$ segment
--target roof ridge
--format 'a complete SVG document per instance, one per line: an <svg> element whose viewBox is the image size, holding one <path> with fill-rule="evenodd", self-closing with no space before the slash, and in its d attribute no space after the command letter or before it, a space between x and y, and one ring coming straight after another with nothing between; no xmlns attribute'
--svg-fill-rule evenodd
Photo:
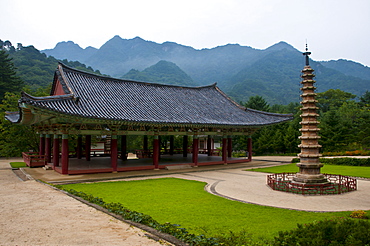
<svg viewBox="0 0 370 246"><path fill-rule="evenodd" d="M293 114L289 114L275 113L263 111L258 110L249 108L245 108L246 111L258 112L259 113L267 115L276 116L286 117L289 116L293 116Z"/></svg>
<svg viewBox="0 0 370 246"><path fill-rule="evenodd" d="M82 74L95 77L100 78L104 80L108 80L120 82L129 82L154 86L159 86L174 87L178 88L197 89L201 89L205 88L216 87L217 83L216 82L212 84L203 86L185 86L173 85L157 83L154 83L146 81L140 81L125 79L121 79L108 76L95 74L90 72L83 71L75 68L70 67L59 61L60 62L58 62L62 69L65 69Z"/></svg>
<svg viewBox="0 0 370 246"><path fill-rule="evenodd" d="M72 99L74 98L74 96L73 94L57 95L50 96L36 97L29 94L23 91L21 93L21 97L31 99L35 101L51 100L53 99L58 100L65 99L63 100Z"/></svg>
<svg viewBox="0 0 370 246"><path fill-rule="evenodd" d="M224 93L221 89L216 86L216 83L215 85L215 89L223 96L232 103L239 108L243 110L246 110L246 107L243 106L236 102Z"/></svg>
<svg viewBox="0 0 370 246"><path fill-rule="evenodd" d="M70 94L74 95L74 93L72 89L69 84L69 80L67 78L64 73L63 67L64 66L60 64L59 63L58 68L56 73L60 80L60 84L61 83L63 87L66 87L69 93L67 93L67 91L63 88L66 94Z"/></svg>

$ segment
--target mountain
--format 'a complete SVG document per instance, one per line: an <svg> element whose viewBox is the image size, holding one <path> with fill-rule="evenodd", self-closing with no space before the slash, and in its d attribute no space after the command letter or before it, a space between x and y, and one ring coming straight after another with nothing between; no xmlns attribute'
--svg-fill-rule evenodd
<svg viewBox="0 0 370 246"><path fill-rule="evenodd" d="M370 68L359 63L348 60L340 59L339 60L323 61L320 62L323 66L334 69L343 73L350 76L357 77L362 78L360 79L370 80Z"/></svg>
<svg viewBox="0 0 370 246"><path fill-rule="evenodd" d="M175 64L193 80L197 85L207 85L217 82L219 87L237 101L246 101L250 95L261 95L270 103L286 104L290 102L296 102L300 100L300 72L304 65L304 59L302 53L286 42L280 42L262 50L236 44L229 44L209 49L197 49L172 42L165 42L160 44L137 37L130 39L123 39L119 36L115 36L97 50L84 49L73 43L66 42L60 43L53 49L42 51L49 55L54 56L60 59L75 59L114 77L133 76L130 78L142 78L146 80L149 72L145 70L161 61L167 61ZM312 65L316 70L318 91L324 91L331 88L344 90L360 96L370 89L370 68L350 61L342 61L316 62L312 61Z"/></svg>
<svg viewBox="0 0 370 246"><path fill-rule="evenodd" d="M48 53L53 53L53 55L52 56L58 59L67 59L71 61L79 61L83 63L90 57L96 53L97 49L90 46L84 49L82 48L77 44L71 41L67 41L69 42L60 42L52 49L43 50L42 52L49 55Z"/></svg>
<svg viewBox="0 0 370 246"><path fill-rule="evenodd" d="M39 52L34 46L29 46L27 47L21 47L17 49L12 49L8 51L9 55L13 60L14 65L17 67L17 74L25 83L27 85L35 91L41 87L45 87L51 83L53 79L55 70L59 62L53 57L48 57L44 54Z"/></svg>
<svg viewBox="0 0 370 246"><path fill-rule="evenodd" d="M296 50L288 49L282 49L267 55L251 65L246 67L234 76L220 85L228 95L238 101L247 101L250 96L258 95L264 97L271 104L287 104L291 102L298 102L300 99L300 72L303 68L304 60L302 53ZM322 65L321 62L316 62L311 60L310 65L315 71L317 92L323 92L329 89L340 89L358 95L364 94L365 88L370 89L370 80L361 79L361 78L343 74L339 71Z"/></svg>
<svg viewBox="0 0 370 246"><path fill-rule="evenodd" d="M162 60L170 61L174 63L190 76L194 81L201 85L206 85L226 80L240 71L240 70L256 61L265 55L282 49L295 50L292 46L284 42L276 44L265 50L260 50L245 46L241 46L237 44L229 44L208 49L197 50L191 47L182 45L172 42L165 42L162 44L144 40L139 37L131 39L123 39L118 36L114 36L94 53L90 53L72 42L65 42L59 43L54 49L42 50L46 54L61 59L77 60L85 63L99 70L103 73L108 74L114 77L121 77L132 69L138 70L142 70L153 65Z"/></svg>
<svg viewBox="0 0 370 246"><path fill-rule="evenodd" d="M124 79L129 79L138 81L142 81L154 83L159 83L172 85L187 86L196 86L197 84L183 71L175 64L167 61L162 60L155 64L145 69L141 72L132 68L127 74L122 77Z"/></svg>
<svg viewBox="0 0 370 246"><path fill-rule="evenodd" d="M53 56L59 59L66 59L71 60L75 59L100 70L103 73L108 74L114 77L121 77L132 69L142 70L162 60L170 61L174 63L200 84L208 84L216 82L223 79L231 71L236 72L244 66L257 59L258 50L252 48L234 44L230 44L210 49L197 50L191 47L185 46L171 42L166 42L162 44L144 40L139 37L131 39L123 39L118 36L115 36L98 49L96 52L87 59L88 53L84 50L72 45L69 47L65 44L56 46L56 48L48 50L42 50L45 54ZM79 52L74 52L72 57L70 50L74 50L77 48ZM75 56L82 51L83 53L79 59ZM64 52L59 49L62 47L66 48ZM243 58L248 57L248 59Z"/></svg>
<svg viewBox="0 0 370 246"><path fill-rule="evenodd" d="M19 43L17 49L12 45L10 41L5 41L7 44L7 46L0 45L0 49L6 50L8 54L17 69L16 71L18 76L22 79L32 92L36 92L40 88L42 88L50 86L52 82L54 76L54 72L58 64L58 60L51 56L47 57L44 53L42 53L33 46L24 47ZM77 61L72 62L67 60L61 61L68 66L72 67L89 72L93 73L100 74L100 72L89 67ZM0 44L5 43L0 40Z"/></svg>
<svg viewBox="0 0 370 246"><path fill-rule="evenodd" d="M244 68L226 81L219 84L229 96L239 101L247 101L250 96L258 95L263 97L271 104L287 104L293 101L298 101L300 92L299 88L300 84L299 71L303 69L302 65L303 57L301 53L296 50L277 50L269 54L250 65Z"/></svg>

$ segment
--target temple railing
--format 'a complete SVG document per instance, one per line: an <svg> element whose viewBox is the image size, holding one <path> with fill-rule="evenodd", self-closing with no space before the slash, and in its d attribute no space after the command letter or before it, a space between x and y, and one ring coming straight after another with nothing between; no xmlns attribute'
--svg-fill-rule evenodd
<svg viewBox="0 0 370 246"><path fill-rule="evenodd" d="M271 187L274 190L282 191L287 192L298 194L307 195L331 195L340 194L348 192L357 190L357 180L354 178L346 176L330 174L324 174L328 182L315 184L316 183L305 183L295 182L293 179L296 173L279 173L275 174L267 175L267 185Z"/></svg>
<svg viewBox="0 0 370 246"><path fill-rule="evenodd" d="M36 152L22 152L22 155L23 159L27 166L32 167L42 167L46 165L46 155L40 155Z"/></svg>

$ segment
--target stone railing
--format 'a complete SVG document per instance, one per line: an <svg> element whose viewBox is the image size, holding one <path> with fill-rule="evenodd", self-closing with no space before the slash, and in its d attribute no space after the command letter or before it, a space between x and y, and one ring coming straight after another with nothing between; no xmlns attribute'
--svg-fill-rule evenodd
<svg viewBox="0 0 370 246"><path fill-rule="evenodd" d="M322 174L326 177L327 181L326 183L302 183L293 181L293 177L294 177L296 173L279 173L275 174L267 175L267 185L271 187L274 190L288 192L297 194L308 195L331 195L340 194L348 192L357 190L357 180L354 178L346 176L329 174Z"/></svg>

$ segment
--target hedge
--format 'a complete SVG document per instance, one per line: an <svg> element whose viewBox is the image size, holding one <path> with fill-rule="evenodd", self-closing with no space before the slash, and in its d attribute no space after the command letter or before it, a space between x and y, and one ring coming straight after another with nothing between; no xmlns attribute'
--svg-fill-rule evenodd
<svg viewBox="0 0 370 246"><path fill-rule="evenodd" d="M331 165L336 165L355 166L369 166L370 168L370 158L350 158L346 157L344 158L320 158L320 162L324 164ZM296 163L300 162L300 159L298 158L294 158L293 160L292 158L292 163Z"/></svg>
<svg viewBox="0 0 370 246"><path fill-rule="evenodd" d="M290 231L283 232L279 232L279 236L275 238L274 242L271 244L278 246L295 246L321 246L348 245L355 246L370 245L370 223L366 220L339 218L341 219L328 220L320 221L304 225L298 224L298 228Z"/></svg>

